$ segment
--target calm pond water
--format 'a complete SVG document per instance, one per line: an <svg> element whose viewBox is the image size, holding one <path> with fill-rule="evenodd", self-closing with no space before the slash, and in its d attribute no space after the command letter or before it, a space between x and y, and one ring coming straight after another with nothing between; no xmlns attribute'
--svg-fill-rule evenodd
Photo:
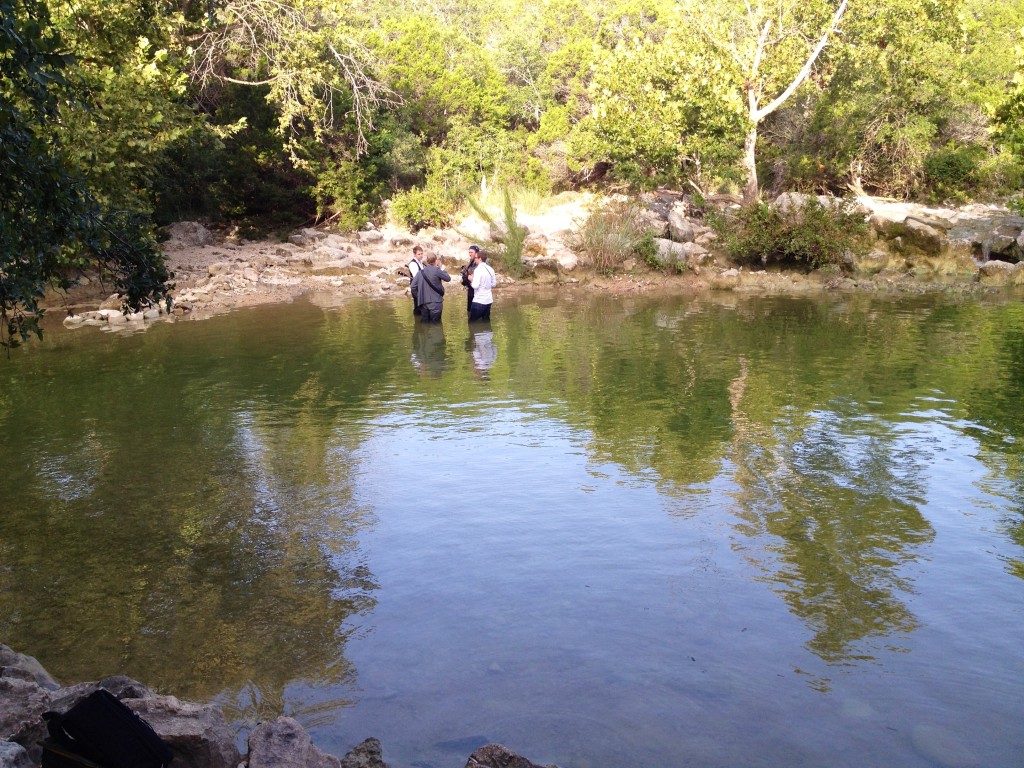
<svg viewBox="0 0 1024 768"><path fill-rule="evenodd" d="M240 728L284 712L299 719L325 751L341 754L368 735L379 737L392 768L461 768L474 747L493 741L562 768L681 766L1022 766L1024 750L1024 303L881 298L618 298L536 294L499 298L491 331L467 329L457 294L441 328L414 327L406 302L359 300L329 311L306 303L246 310L201 322L164 323L136 336L52 327L46 338L0 361L0 641L36 657L66 684L122 672L178 697L216 701Z"/></svg>

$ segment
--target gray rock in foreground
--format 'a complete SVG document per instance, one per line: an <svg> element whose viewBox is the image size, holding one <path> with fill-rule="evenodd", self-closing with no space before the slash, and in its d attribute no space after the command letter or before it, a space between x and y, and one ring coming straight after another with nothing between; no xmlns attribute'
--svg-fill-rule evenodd
<svg viewBox="0 0 1024 768"><path fill-rule="evenodd" d="M0 643L0 768L39 768L42 752L39 742L48 736L42 714L48 711L64 713L80 700L99 688L107 690L121 700L151 726L174 752L172 768L353 768L387 768L380 741L369 737L340 759L324 752L314 745L310 736L296 720L286 717L257 725L249 736L247 756L241 755L236 747L234 734L221 711L212 706L180 701L176 697L159 695L133 679L122 676L62 688L34 658L20 654ZM500 745L491 744L478 749L470 758L466 768L541 768Z"/></svg>
<svg viewBox="0 0 1024 768"><path fill-rule="evenodd" d="M500 744L488 744L474 751L467 761L466 768L545 768L517 754Z"/></svg>
<svg viewBox="0 0 1024 768"><path fill-rule="evenodd" d="M282 716L272 723L260 723L251 733L248 740L249 754L249 768L340 768L341 762L337 757L324 753L312 744L311 738L298 722L291 718Z"/></svg>
<svg viewBox="0 0 1024 768"><path fill-rule="evenodd" d="M0 741L0 768L34 768L35 765L25 749L19 744L9 741Z"/></svg>

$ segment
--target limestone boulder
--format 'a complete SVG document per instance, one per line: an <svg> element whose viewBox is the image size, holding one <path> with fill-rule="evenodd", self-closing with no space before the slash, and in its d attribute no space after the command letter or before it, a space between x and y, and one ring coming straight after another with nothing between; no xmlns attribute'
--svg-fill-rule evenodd
<svg viewBox="0 0 1024 768"><path fill-rule="evenodd" d="M25 748L19 744L9 741L4 741L0 740L0 768L35 768L35 764Z"/></svg>
<svg viewBox="0 0 1024 768"><path fill-rule="evenodd" d="M545 768L499 744L488 744L478 749L471 754L466 764L466 768Z"/></svg>
<svg viewBox="0 0 1024 768"><path fill-rule="evenodd" d="M231 273L236 270L236 265L230 262L218 262L209 264L207 268L208 276L213 277L219 275Z"/></svg>
<svg viewBox="0 0 1024 768"><path fill-rule="evenodd" d="M42 713L51 709L51 692L33 681L17 677L0 676L0 738L20 744L28 751L32 760L37 764L42 752L36 744L47 735Z"/></svg>
<svg viewBox="0 0 1024 768"><path fill-rule="evenodd" d="M175 697L150 694L144 697L123 698L124 703L152 726L155 731L171 748L174 753L173 765L179 768L237 768L241 759L235 743L234 735L221 711L212 706L180 701Z"/></svg>
<svg viewBox="0 0 1024 768"><path fill-rule="evenodd" d="M875 233L882 238L892 240L903 235L905 230L904 223L907 215L886 211L876 211L869 216L868 222Z"/></svg>
<svg viewBox="0 0 1024 768"><path fill-rule="evenodd" d="M351 248L350 246L340 247L329 245L319 246L312 254L311 257L313 261L334 261L343 259L349 255Z"/></svg>
<svg viewBox="0 0 1024 768"><path fill-rule="evenodd" d="M715 231L707 228L701 228L694 242L703 247L710 250L719 236Z"/></svg>
<svg viewBox="0 0 1024 768"><path fill-rule="evenodd" d="M1018 273L1021 271L1021 264L1016 264L1000 260L990 260L980 265L979 270L979 279L983 284L990 285L1010 285L1015 284Z"/></svg>
<svg viewBox="0 0 1024 768"><path fill-rule="evenodd" d="M1024 253L1024 218L1005 211L987 206L969 206L955 213L951 219L951 226L947 233L949 241L965 244L984 258L994 255L1008 255L1019 256Z"/></svg>
<svg viewBox="0 0 1024 768"><path fill-rule="evenodd" d="M658 238L654 240L658 250L658 257L660 262L667 266L681 267L687 263L688 253L685 245L692 245L691 243L683 244L670 239Z"/></svg>
<svg viewBox="0 0 1024 768"><path fill-rule="evenodd" d="M489 225L474 215L470 215L455 227L456 231L463 234L469 242L481 244L489 241Z"/></svg>
<svg viewBox="0 0 1024 768"><path fill-rule="evenodd" d="M99 305L98 309L103 310L121 310L123 303L123 299L120 295L115 293L109 296Z"/></svg>
<svg viewBox="0 0 1024 768"><path fill-rule="evenodd" d="M500 243L506 243L508 239L508 228L504 221L497 220L488 224L488 238L491 242ZM527 237L530 233L530 228L524 224L517 222L518 226L524 229Z"/></svg>
<svg viewBox="0 0 1024 768"><path fill-rule="evenodd" d="M923 252L919 254L909 253L908 258L908 264L912 272L922 273L922 269L928 274L947 277L964 277L972 279L978 277L979 265L971 250L960 244L955 244L944 241L937 253L931 253Z"/></svg>
<svg viewBox="0 0 1024 768"><path fill-rule="evenodd" d="M539 257L531 257L522 259L527 274L531 276L540 282L557 282L561 273L561 267L559 262L556 258L545 256Z"/></svg>
<svg viewBox="0 0 1024 768"><path fill-rule="evenodd" d="M260 723L251 733L248 740L248 768L340 768L341 762L337 757L324 753L313 744L311 738L298 722L291 718L282 716L272 723Z"/></svg>
<svg viewBox="0 0 1024 768"><path fill-rule="evenodd" d="M685 209L676 206L668 214L667 220L670 238L674 241L681 243L689 242L693 242L696 236L696 229L693 223L684 214Z"/></svg>
<svg viewBox="0 0 1024 768"><path fill-rule="evenodd" d="M170 224L163 229L163 233L167 236L169 244L180 246L200 247L210 245L214 242L214 236L207 228L198 222L192 221L184 221Z"/></svg>
<svg viewBox="0 0 1024 768"><path fill-rule="evenodd" d="M577 255L568 249L562 249L555 252L552 256L558 261L560 268L564 271L572 271L576 269L579 264L579 259Z"/></svg>
<svg viewBox="0 0 1024 768"><path fill-rule="evenodd" d="M681 243L686 262L690 267L704 266L713 262L714 258L710 252L700 244L693 242Z"/></svg>
<svg viewBox="0 0 1024 768"><path fill-rule="evenodd" d="M906 267L906 259L898 252L894 253L884 247L877 247L872 249L866 254L857 257L854 261L853 270L858 273L871 275L886 271L904 271Z"/></svg>
<svg viewBox="0 0 1024 768"><path fill-rule="evenodd" d="M778 195L772 203L773 207L783 213L789 213L803 209L810 200L817 200L814 196L796 192L789 192Z"/></svg>
<svg viewBox="0 0 1024 768"><path fill-rule="evenodd" d="M904 236L909 244L927 253L937 253L941 251L945 238L945 233L943 229L930 223L919 217L908 217L904 222Z"/></svg>
<svg viewBox="0 0 1024 768"><path fill-rule="evenodd" d="M35 658L14 651L6 645L0 644L0 677L11 678L18 678L34 682L42 688L51 691L59 689L60 685L42 666Z"/></svg>
<svg viewBox="0 0 1024 768"><path fill-rule="evenodd" d="M711 288L722 290L730 290L738 288L742 281L742 272L734 268L730 268L712 276L710 282Z"/></svg>
<svg viewBox="0 0 1024 768"><path fill-rule="evenodd" d="M651 232L653 237L660 238L664 238L670 235L669 223L667 219L668 211L663 215L656 210L645 208L640 211L639 215L642 225L646 230Z"/></svg>
<svg viewBox="0 0 1024 768"><path fill-rule="evenodd" d="M388 768L383 759L381 743L375 738L367 738L342 758L341 763L341 768Z"/></svg>

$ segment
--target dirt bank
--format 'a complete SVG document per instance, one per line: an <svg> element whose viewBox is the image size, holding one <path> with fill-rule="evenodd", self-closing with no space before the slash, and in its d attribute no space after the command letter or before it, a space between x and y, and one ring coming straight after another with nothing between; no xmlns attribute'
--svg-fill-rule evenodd
<svg viewBox="0 0 1024 768"><path fill-rule="evenodd" d="M461 292L457 277L472 242L493 248L502 232L476 217L467 218L454 229L411 232L391 227L344 234L301 228L283 242L243 240L229 230L212 230L192 221L169 226L163 248L173 275L173 318L199 319L242 307L291 301L300 296L321 305L334 306L354 296L400 296L408 293L408 278L403 272L415 244L438 254L453 277L452 292ZM664 259L678 268L666 271L654 270L642 261L628 261L613 275L599 274L569 247L578 226L603 200L580 193L556 197L538 215L521 214L518 220L528 228L524 276L512 277L498 265L498 297L539 285L556 285L558 290L594 290L609 294L661 292L687 293L714 290L754 293L810 294L825 291L853 291L919 293L934 291L962 294L1000 291L1021 281L1001 273L1019 271L1015 264L995 262L979 267L972 262L968 251L957 255L961 267L956 275L937 277L944 270L934 270L926 277L913 259L888 257L868 272L854 277L834 271L806 273L754 270L732 266L715 247L714 234L697 219L684 217L685 200L647 200L650 226L666 236L658 241ZM50 296L49 307L69 312L65 325L117 325L149 322L164 317L155 310L125 318L119 315L120 301L104 283L86 277L67 294ZM987 274L987 267L1005 267L994 275ZM902 209L899 214L909 221L914 218Z"/></svg>

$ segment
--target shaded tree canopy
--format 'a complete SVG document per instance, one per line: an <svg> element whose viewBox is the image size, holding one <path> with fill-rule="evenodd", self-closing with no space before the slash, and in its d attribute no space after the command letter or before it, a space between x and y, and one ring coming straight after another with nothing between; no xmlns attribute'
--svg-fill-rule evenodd
<svg viewBox="0 0 1024 768"><path fill-rule="evenodd" d="M38 329L38 304L49 281L66 279L73 267L93 264L109 274L129 305L137 307L143 302L158 300L166 294L168 275L145 217L134 211L116 209L103 205L76 166L62 135L62 104L73 98L74 60L63 51L59 36L52 30L46 5L32 0L1 0L0 5L0 67L4 75L0 85L0 199L0 345L13 346Z"/></svg>

